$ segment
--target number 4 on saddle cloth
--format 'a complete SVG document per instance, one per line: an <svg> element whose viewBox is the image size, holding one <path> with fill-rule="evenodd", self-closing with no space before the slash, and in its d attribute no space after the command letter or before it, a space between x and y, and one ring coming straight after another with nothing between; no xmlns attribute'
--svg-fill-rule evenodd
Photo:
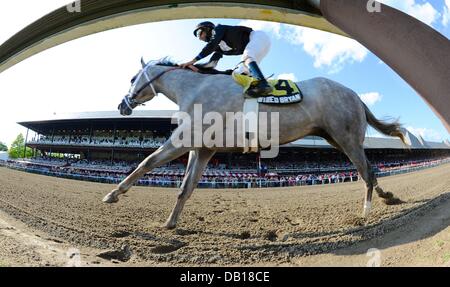
<svg viewBox="0 0 450 287"><path fill-rule="evenodd" d="M257 98L259 103L268 104L289 104L298 103L303 100L303 95L301 91L298 87L296 83L290 80L268 80L268 82L273 88L272 94L262 96L256 95L252 93L251 88L257 81L255 78L237 73L232 74L234 80L240 85L244 88L244 93L250 97Z"/></svg>

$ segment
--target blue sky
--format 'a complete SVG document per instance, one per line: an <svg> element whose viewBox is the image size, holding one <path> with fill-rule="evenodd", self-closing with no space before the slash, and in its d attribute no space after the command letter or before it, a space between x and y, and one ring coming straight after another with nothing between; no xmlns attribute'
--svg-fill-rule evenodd
<svg viewBox="0 0 450 287"><path fill-rule="evenodd" d="M0 92L3 105L11 107L0 115L0 141L10 144L17 134L25 131L15 122L37 118L49 118L53 115L70 112L114 110L129 87L129 81L139 68L139 59L142 55L147 59L156 59L163 56L170 56L177 62L189 61L203 48L203 43L193 37L192 31L199 20L181 20L147 24L118 29L82 38L51 49L35 56L0 74ZM450 136L438 118L412 88L385 64L369 51L351 39L311 29L275 23L247 20L209 19L216 23L236 25L241 24L268 32L272 40L272 50L262 63L264 74L303 80L318 76L323 76L341 83L356 91L378 118L390 117L397 118L412 132L432 141L442 141ZM66 0L48 0L44 4L29 0L18 0L13 3L0 3L0 43L28 24L48 12L65 4ZM400 1L384 0L389 4L408 13L430 25L449 39L450 33L449 12L450 0L434 0L428 1L410 0ZM142 109L177 109L165 97L161 96ZM240 60L239 56L224 58L218 66L222 69L233 68ZM369 129L368 136L377 136L376 131ZM19 86L24 80L28 81L26 87Z"/></svg>

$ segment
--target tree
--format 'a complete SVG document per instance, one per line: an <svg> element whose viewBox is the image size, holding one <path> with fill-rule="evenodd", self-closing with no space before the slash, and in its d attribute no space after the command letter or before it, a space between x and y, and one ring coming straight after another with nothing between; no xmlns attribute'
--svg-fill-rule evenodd
<svg viewBox="0 0 450 287"><path fill-rule="evenodd" d="M23 135L19 134L15 140L13 142L9 150L9 157L14 159L19 158L23 158L24 156L25 140ZM28 148L27 147L25 155L25 158L28 158L32 156L32 149Z"/></svg>
<svg viewBox="0 0 450 287"><path fill-rule="evenodd" d="M2 142L0 142L0 152L4 151L8 151L8 149L6 145L7 144L5 144Z"/></svg>

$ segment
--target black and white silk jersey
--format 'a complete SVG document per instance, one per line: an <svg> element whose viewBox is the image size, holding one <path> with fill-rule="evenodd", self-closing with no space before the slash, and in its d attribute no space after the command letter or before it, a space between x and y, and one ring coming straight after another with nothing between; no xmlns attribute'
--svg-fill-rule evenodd
<svg viewBox="0 0 450 287"><path fill-rule="evenodd" d="M244 51L250 40L250 33L254 30L250 28L243 26L236 26L222 25L218 24L212 32L212 38L195 59L200 60L208 56L214 52L213 56L212 56L210 61L217 61L223 57L223 55L241 55Z"/></svg>

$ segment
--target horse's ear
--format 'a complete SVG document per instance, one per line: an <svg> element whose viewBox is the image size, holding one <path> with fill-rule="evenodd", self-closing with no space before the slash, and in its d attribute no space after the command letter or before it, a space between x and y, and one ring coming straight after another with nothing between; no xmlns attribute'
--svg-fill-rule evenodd
<svg viewBox="0 0 450 287"><path fill-rule="evenodd" d="M145 68L146 64L143 57L141 57L141 60L142 68Z"/></svg>

